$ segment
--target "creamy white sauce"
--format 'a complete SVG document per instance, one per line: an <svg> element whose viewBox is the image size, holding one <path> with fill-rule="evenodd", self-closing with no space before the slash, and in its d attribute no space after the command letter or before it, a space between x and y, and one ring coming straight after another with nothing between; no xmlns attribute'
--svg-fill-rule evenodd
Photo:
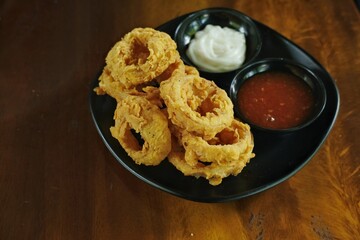
<svg viewBox="0 0 360 240"><path fill-rule="evenodd" d="M234 70L240 67L243 63L245 59L246 43L244 34L231 28L211 25L207 25L202 31L198 31L190 42L189 46L186 53L192 62L200 69L209 72L226 72Z"/></svg>

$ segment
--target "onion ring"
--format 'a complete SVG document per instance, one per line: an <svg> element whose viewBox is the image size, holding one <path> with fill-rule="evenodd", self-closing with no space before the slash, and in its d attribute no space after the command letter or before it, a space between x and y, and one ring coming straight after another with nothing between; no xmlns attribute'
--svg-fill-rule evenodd
<svg viewBox="0 0 360 240"><path fill-rule="evenodd" d="M168 156L168 160L180 171L186 176L193 176L197 178L202 177L208 180L210 185L216 186L221 184L222 180L227 177L231 175L236 176L240 173L249 161L251 156L252 156L250 147L244 156L236 162L232 162L226 165L220 165L214 161L210 164L206 164L199 162L194 166L189 165L185 160L185 150L177 141L173 139L172 142L172 149Z"/></svg>
<svg viewBox="0 0 360 240"><path fill-rule="evenodd" d="M135 28L124 36L121 40L117 42L109 52L106 58L106 62L112 76L116 81L120 81L127 88L147 82L151 81L162 73L173 63L180 59L176 44L167 33L161 32L151 28Z"/></svg>
<svg viewBox="0 0 360 240"><path fill-rule="evenodd" d="M231 125L227 127L217 134L214 139L207 141L198 136L195 136L187 132L182 133L180 140L185 149L185 161L192 166L196 166L199 162L214 162L221 166L231 164L238 161L242 161L242 159L249 159L253 157L252 150L254 145L253 142L253 138L248 125L234 119Z"/></svg>
<svg viewBox="0 0 360 240"><path fill-rule="evenodd" d="M123 93L123 99L118 103L114 114L115 126L111 127L110 129L112 136L118 140L120 144L131 158L138 164L150 165L152 166L157 165L166 158L171 149L171 134L168 126L168 122L167 118L158 107L152 104L143 97L128 95L125 98L125 93ZM139 133L144 142L141 146L131 131L132 129Z"/></svg>
<svg viewBox="0 0 360 240"><path fill-rule="evenodd" d="M233 105L230 99L224 90L216 86L214 82L204 79L196 75L176 75L160 84L160 94L164 101L168 109L169 117L173 124L187 131L201 136L206 139L210 139L227 126L230 125L234 117Z"/></svg>

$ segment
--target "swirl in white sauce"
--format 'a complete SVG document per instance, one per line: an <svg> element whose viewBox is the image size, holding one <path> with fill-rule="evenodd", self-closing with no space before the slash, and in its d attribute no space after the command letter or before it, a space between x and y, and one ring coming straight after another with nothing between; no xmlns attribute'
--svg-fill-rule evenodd
<svg viewBox="0 0 360 240"><path fill-rule="evenodd" d="M192 39L186 53L192 62L200 69L209 72L226 72L234 70L240 67L243 63L245 59L246 45L244 34L231 28L211 25L207 25L203 30L196 33L194 39Z"/></svg>

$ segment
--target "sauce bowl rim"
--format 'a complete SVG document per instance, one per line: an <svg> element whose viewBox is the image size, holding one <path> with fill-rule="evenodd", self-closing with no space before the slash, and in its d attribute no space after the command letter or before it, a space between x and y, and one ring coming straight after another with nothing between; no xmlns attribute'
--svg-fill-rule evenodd
<svg viewBox="0 0 360 240"><path fill-rule="evenodd" d="M234 105L235 116L250 125L252 128L263 131L275 133L291 133L305 128L313 123L322 113L326 105L327 99L326 88L321 78L316 75L313 71L304 65L289 59L283 58L265 58L251 63L238 72L234 77L231 83L230 90L230 97ZM287 69L284 72L292 74L304 81L313 91L315 97L314 110L308 118L302 123L294 127L277 129L275 128L269 128L252 123L250 120L243 116L239 108L238 101L238 92L242 85L252 77L257 74L276 70L281 72L280 68L283 69ZM291 68L295 68L300 71L311 79L312 86L302 77L293 72ZM279 68L274 68L275 63ZM250 73L253 73L249 76L245 76Z"/></svg>

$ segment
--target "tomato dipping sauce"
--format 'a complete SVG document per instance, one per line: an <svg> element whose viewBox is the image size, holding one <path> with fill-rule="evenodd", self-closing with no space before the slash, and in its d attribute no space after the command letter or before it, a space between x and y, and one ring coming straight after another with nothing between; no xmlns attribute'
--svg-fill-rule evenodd
<svg viewBox="0 0 360 240"><path fill-rule="evenodd" d="M240 88L237 95L239 109L242 115L253 124L254 124L260 127L272 129L285 129L295 127L302 124L309 118L313 111L315 102L312 90L302 79L292 74L278 71L271 71L257 74L246 80L246 81Z"/></svg>

